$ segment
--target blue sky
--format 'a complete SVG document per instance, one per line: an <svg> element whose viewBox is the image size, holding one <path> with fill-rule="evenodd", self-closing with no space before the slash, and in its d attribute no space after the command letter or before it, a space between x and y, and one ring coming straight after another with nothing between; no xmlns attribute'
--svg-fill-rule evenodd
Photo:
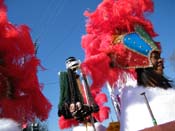
<svg viewBox="0 0 175 131"><path fill-rule="evenodd" d="M28 25L31 29L31 33L33 41L37 41L39 47L37 56L41 61L42 65L48 70L38 72L39 81L44 84L44 88L43 92L45 96L49 99L53 106L48 119L48 124L50 131L59 131L57 122L58 118L57 113L57 107L59 100L59 79L57 73L65 70L65 59L70 56L74 56L79 59L83 61L84 57L84 53L81 47L81 39L82 35L86 33L85 30L85 21L86 19L83 15L84 11L87 9L94 11L97 6L102 0L4 0L8 8L8 17L11 22L18 25L23 24ZM163 50L162 57L165 58L165 74L171 78L175 78L175 63L169 60L171 56L175 50L175 30L174 26L175 20L175 0L154 0L155 4L155 12L148 17L152 22L156 31L160 35L154 39L161 42ZM105 126L112 120L110 115L110 119L104 122ZM114 113L112 113L112 117L115 121Z"/></svg>

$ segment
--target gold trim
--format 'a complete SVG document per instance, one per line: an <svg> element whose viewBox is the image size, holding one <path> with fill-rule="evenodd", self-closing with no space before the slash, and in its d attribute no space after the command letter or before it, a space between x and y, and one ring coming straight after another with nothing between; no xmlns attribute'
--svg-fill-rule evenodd
<svg viewBox="0 0 175 131"><path fill-rule="evenodd" d="M121 34L123 35L114 35L113 38L112 45L115 45L122 42L123 38L125 34Z"/></svg>

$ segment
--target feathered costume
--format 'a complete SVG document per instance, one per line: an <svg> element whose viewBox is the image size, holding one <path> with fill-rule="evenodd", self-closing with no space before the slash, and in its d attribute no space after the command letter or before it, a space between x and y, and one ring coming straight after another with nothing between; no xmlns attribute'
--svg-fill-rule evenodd
<svg viewBox="0 0 175 131"><path fill-rule="evenodd" d="M20 123L24 123L28 121L32 121L36 118L38 118L42 121L47 119L51 106L50 102L48 101L42 93L42 88L38 80L37 75L37 67L40 66L40 60L36 57L35 52L35 47L33 43L30 35L29 28L25 25L16 26L9 22L7 16L7 9L5 5L3 0L0 0L0 118L10 118Z"/></svg>
<svg viewBox="0 0 175 131"><path fill-rule="evenodd" d="M144 52L144 49L139 53L132 49L132 42L141 42L145 45L145 41L149 41L154 47L157 51L158 47L157 44L155 44L151 38L157 35L153 30L151 22L144 17L144 12L153 12L153 5L152 1L148 0L140 0L136 1L130 0L105 0L100 4L99 4L96 10L91 13L86 10L85 15L89 18L87 22L86 27L87 34L82 37L82 46L85 51L85 59L82 65L84 71L92 77L93 82L91 86L91 90L95 94L99 93L102 87L104 86L105 82L109 82L112 86L117 80L123 72L128 72L135 77L135 73L132 69L136 67L150 66L150 61L148 60L148 56L151 50L151 48L147 46L148 50L147 52ZM132 36L132 40L131 42L127 39ZM146 54L141 54L141 53L145 53ZM148 33L147 35L146 30Z"/></svg>
<svg viewBox="0 0 175 131"><path fill-rule="evenodd" d="M134 69L140 68L144 68L153 67L153 66L150 60L150 56L153 51L161 52L161 47L159 42L156 42L152 39L157 35L154 31L152 23L145 17L147 13L153 13L153 4L152 0L103 0L98 6L94 12L86 11L85 15L88 19L86 24L86 28L87 34L82 36L82 46L85 52L85 59L81 65L86 75L90 75L92 79L91 91L96 99L99 92L100 93L103 86L108 82L112 87L121 88L128 86L132 87L136 87L136 84L137 74ZM139 130L152 125L146 124L141 126L137 123L133 124L132 118L136 116L129 117L125 111L129 110L130 106L132 110L132 102L135 100L135 104L140 103L134 96L141 97L139 93L131 96L126 90L122 90L125 92L121 97L121 131L128 131ZM175 117L169 119L168 117L165 121L161 121L159 124L165 122L170 121L175 119ZM135 113L131 111L127 113L130 114L130 116ZM143 89L146 93L148 89ZM131 98L135 99L134 100L130 102ZM170 112L174 110L174 106L171 110ZM161 94L157 93L158 97ZM126 122L130 119L129 123ZM105 114L109 112L106 112L102 114ZM163 115L166 115L165 111ZM104 117L105 120L108 117ZM129 125L132 125L131 129ZM128 78L130 79L128 83ZM149 96L152 94L150 92ZM96 117L97 121L99 119ZM168 104L168 101L165 102ZM145 104L141 103L145 106ZM169 100L172 101L173 99ZM138 111L134 112L137 113ZM128 102L128 104L125 103Z"/></svg>
<svg viewBox="0 0 175 131"><path fill-rule="evenodd" d="M150 62L148 58L152 49L144 42L148 42L153 45L154 49L159 49L160 47L158 43L153 42L152 37L157 36L153 29L151 22L144 17L145 13L153 11L153 4L151 0L139 0L135 1L131 0L105 0L100 4L99 4L96 10L91 13L86 11L85 14L88 18L87 22L86 27L87 34L82 37L82 46L85 51L85 59L82 65L86 70L92 77L93 81L92 88L100 89L104 84L107 81L113 84L119 77L122 72L128 72L136 76L132 69L136 67L146 67L151 66ZM137 48L133 49L132 42L138 44ZM142 42L144 49L140 48L139 42ZM137 49L141 51L139 53Z"/></svg>

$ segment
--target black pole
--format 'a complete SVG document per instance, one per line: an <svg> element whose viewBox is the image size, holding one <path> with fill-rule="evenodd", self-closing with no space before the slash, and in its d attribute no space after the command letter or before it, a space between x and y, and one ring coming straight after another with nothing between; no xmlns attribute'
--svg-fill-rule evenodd
<svg viewBox="0 0 175 131"><path fill-rule="evenodd" d="M94 104L94 102L91 95L88 82L86 75L82 72L82 76L84 81L85 91L87 95L87 101L89 105L92 105L93 102ZM94 124L94 120L92 114L90 114L90 120L93 127L94 131L96 131L95 125Z"/></svg>

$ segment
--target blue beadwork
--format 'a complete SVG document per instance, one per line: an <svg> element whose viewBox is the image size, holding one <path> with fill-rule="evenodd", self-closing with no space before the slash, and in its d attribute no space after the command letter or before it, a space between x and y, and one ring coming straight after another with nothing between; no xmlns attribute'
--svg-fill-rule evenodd
<svg viewBox="0 0 175 131"><path fill-rule="evenodd" d="M142 39L138 34L134 32L135 33L130 33L125 35L123 38L123 42L125 46L131 50L133 50L133 51L141 54L145 56L149 56L149 54L152 50L151 46Z"/></svg>

